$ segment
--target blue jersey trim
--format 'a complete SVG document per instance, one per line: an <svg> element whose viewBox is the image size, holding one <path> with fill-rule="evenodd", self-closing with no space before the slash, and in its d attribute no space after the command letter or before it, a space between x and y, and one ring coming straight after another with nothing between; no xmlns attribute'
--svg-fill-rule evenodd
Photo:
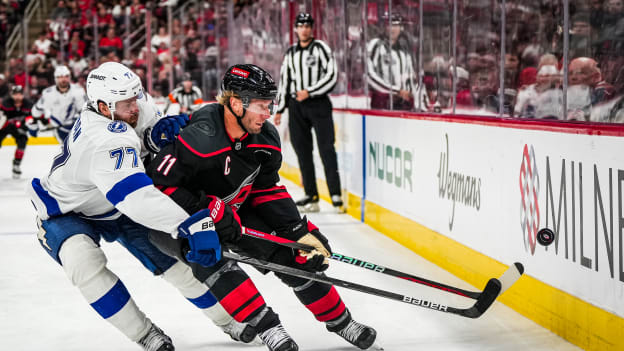
<svg viewBox="0 0 624 351"><path fill-rule="evenodd" d="M205 309L213 306L217 303L217 299L214 296L210 291L207 291L206 293L196 298L190 299L192 298L186 298L197 307L201 309Z"/></svg>
<svg viewBox="0 0 624 351"><path fill-rule="evenodd" d="M91 304L91 305L102 318L106 319L114 315L122 309L127 303L130 299L130 295L123 283L118 279L116 284L103 296L99 299Z"/></svg>
<svg viewBox="0 0 624 351"><path fill-rule="evenodd" d="M92 215L90 216L80 212L76 212L76 214L82 218L96 220L107 219L114 216L118 214L119 212L115 207L114 209L108 212L102 214L96 215Z"/></svg>
<svg viewBox="0 0 624 351"><path fill-rule="evenodd" d="M116 206L120 202L124 200L129 194L137 190L146 186L153 185L152 180L144 173L135 173L123 179L117 183L106 193L106 197L112 204Z"/></svg>
<svg viewBox="0 0 624 351"><path fill-rule="evenodd" d="M44 204L46 208L46 211L49 217L57 216L62 214L60 207L58 203L48 192L48 191L43 188L38 178L34 178L31 183L31 184L37 195L41 200Z"/></svg>

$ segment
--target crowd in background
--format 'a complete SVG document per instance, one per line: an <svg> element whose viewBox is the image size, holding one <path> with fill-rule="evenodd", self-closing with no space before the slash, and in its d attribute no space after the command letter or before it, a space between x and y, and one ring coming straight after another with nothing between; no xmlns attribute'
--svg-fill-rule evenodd
<svg viewBox="0 0 624 351"><path fill-rule="evenodd" d="M266 67L276 78L283 53L291 43L291 16L300 11L310 11L318 20L314 30L316 37L327 41L335 53L340 74L334 96L347 95L350 102L346 107L369 108L377 93L370 77L377 71L377 82L386 78L389 97L373 108L448 113L471 114L604 122L624 122L623 100L624 84L624 0L568 0L567 24L563 0L509 0L505 2L504 17L499 1L489 0L311 0L289 1L255 0L216 1L193 3L184 11L178 11L190 1L168 0L168 3L154 3L152 13L156 23L151 37L153 96L165 96L177 86L185 72L190 73L193 82L201 88L205 98L212 99L218 90L218 78L230 62L251 62ZM75 80L83 84L87 72L99 63L112 60L127 64L135 70L147 86L146 44L128 46L125 39L145 22L145 2L140 0L59 0L50 12L47 24L24 58L10 59L0 81L0 94L7 83L23 85L28 71L30 95L35 97L43 88L52 84L52 69L62 61L69 65ZM10 28L0 35L7 36L27 2L2 2L0 25ZM372 41L385 42L385 55L373 51ZM177 11L171 22L171 35L167 18L167 4ZM411 69L399 70L401 58L408 58ZM96 44L94 26L100 36ZM323 16L327 13L342 14L338 16Z"/></svg>
<svg viewBox="0 0 624 351"><path fill-rule="evenodd" d="M145 20L146 2L139 0L110 0L104 1L82 0L58 0L48 13L45 24L24 57L10 58L5 68L4 81L0 83L0 93L2 84L25 86L27 75L30 98L36 99L44 88L54 84L53 73L55 66L65 63L70 69L74 81L84 86L88 72L101 63L109 61L121 62L132 68L139 76L147 88L148 57L145 42ZM204 76L203 72L210 72L210 65L214 66L216 61L215 6L209 2L201 2L201 6L181 0L173 3L173 9L177 11L171 22L171 35L168 31L167 3L155 3L152 10L153 28L149 41L151 50L152 72L152 94L157 99L164 99L183 79L186 73L190 75L195 85L207 84L207 93L214 97L217 91L215 74ZM125 41L129 34L134 33L131 41Z"/></svg>

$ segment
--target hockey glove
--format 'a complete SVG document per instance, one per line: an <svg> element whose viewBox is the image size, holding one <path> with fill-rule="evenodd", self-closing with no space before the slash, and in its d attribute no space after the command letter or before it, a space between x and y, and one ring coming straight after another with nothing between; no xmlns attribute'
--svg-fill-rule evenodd
<svg viewBox="0 0 624 351"><path fill-rule="evenodd" d="M212 195L207 195L206 198L208 201L207 207L210 212L210 215L214 222L216 230L221 241L233 243L239 240L242 235L241 223L240 218L236 212L228 205L219 198Z"/></svg>
<svg viewBox="0 0 624 351"><path fill-rule="evenodd" d="M28 130L28 132L32 137L36 137L38 133L39 129L38 123L34 119L32 116L29 116L25 118L25 124Z"/></svg>
<svg viewBox="0 0 624 351"><path fill-rule="evenodd" d="M185 256L188 261L209 267L217 263L221 258L221 247L214 223L207 208L194 214L188 218L178 226L178 236L188 240L190 250Z"/></svg>
<svg viewBox="0 0 624 351"><path fill-rule="evenodd" d="M293 229L297 231L305 230L309 231L299 238L297 242L314 247L314 249L310 252L298 250L298 254L295 258L295 262L301 265L303 269L316 272L326 270L329 266L328 258L331 257L331 249L329 245L328 240L325 236L321 234L317 227L313 224L307 221L305 215L302 220L295 225Z"/></svg>
<svg viewBox="0 0 624 351"><path fill-rule="evenodd" d="M189 116L185 114L181 114L177 115L164 117L157 121L150 132L148 128L149 136L146 145L154 152L158 152L163 147L173 142L179 133L181 128L185 126L189 120Z"/></svg>

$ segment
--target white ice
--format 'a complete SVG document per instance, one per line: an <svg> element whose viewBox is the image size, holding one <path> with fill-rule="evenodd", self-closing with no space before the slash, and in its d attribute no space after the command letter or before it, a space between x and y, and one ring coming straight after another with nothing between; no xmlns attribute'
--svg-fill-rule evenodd
<svg viewBox="0 0 624 351"><path fill-rule="evenodd" d="M37 241L34 211L23 190L29 179L46 173L59 146L28 146L22 166L23 175L21 180L11 180L10 168L15 147L0 148L0 310L0 350L139 350L138 346L130 341L96 314L69 281L59 265L48 256ZM575 346L497 302L480 319L471 319L424 309L399 302L344 289L337 288L356 320L375 327L378 333L378 343L388 351L417 350L577 350ZM167 283L152 275L118 244L104 242L103 247L109 260L109 268L119 275L142 310L173 339L177 350L266 350L265 346L250 346L233 342ZM346 215L329 213L330 205L323 203L321 213L308 216L329 238L334 251L465 289L480 290L483 286L473 287L367 226ZM337 336L329 333L298 301L290 290L271 274L265 276L246 268L269 304L278 313L285 327L303 350L356 350ZM459 307L468 307L473 301L392 277L370 272L333 261L327 275L415 297L421 297ZM294 198L302 194L302 189L291 183L285 182Z"/></svg>

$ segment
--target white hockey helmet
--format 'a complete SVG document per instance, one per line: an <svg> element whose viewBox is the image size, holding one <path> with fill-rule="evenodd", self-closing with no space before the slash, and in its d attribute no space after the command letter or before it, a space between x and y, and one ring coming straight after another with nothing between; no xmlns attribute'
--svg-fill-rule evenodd
<svg viewBox="0 0 624 351"><path fill-rule="evenodd" d="M87 96L91 105L97 109L98 101L106 103L111 112L115 112L115 105L118 101L122 101L137 96L139 99L143 97L143 90L140 78L127 67L122 64L114 62L106 62L90 72L86 81L86 88Z"/></svg>
<svg viewBox="0 0 624 351"><path fill-rule="evenodd" d="M58 65L60 66L57 66L54 72L54 78L57 78L63 76L71 76L70 70L69 70L67 66L63 65Z"/></svg>

